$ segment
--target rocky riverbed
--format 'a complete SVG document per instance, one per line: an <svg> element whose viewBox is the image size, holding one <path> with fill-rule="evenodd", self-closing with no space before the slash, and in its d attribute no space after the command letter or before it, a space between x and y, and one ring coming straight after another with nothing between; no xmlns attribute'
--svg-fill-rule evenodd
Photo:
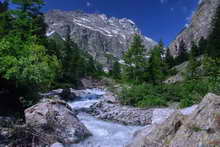
<svg viewBox="0 0 220 147"><path fill-rule="evenodd" d="M129 144L132 145L144 136L151 133L155 125L162 124L171 116L175 114L177 110L169 108L164 108L142 109L125 106L120 105L112 93L102 89L92 89L76 90L72 89L66 90L58 89L42 95L45 100L28 109L25 111L26 117L26 125L21 127L27 128L36 134L40 134L45 137L37 139L43 139L44 144L53 144L54 147L61 147L68 144L72 147L123 147ZM190 115L198 106L196 105L185 109L179 110L177 111L182 115ZM4 137L1 131L0 138ZM49 100L52 96L55 99ZM67 100L66 97L70 97Z"/></svg>

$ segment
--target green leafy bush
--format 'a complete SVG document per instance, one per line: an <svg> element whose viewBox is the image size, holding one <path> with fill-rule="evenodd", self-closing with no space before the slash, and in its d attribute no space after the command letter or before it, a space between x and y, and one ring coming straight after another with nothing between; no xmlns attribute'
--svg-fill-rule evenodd
<svg viewBox="0 0 220 147"><path fill-rule="evenodd" d="M38 44L36 40L38 40L34 36L30 36L27 41L22 40L19 35L9 35L0 40L0 76L5 79L12 83L16 86L16 93L25 99L21 100L28 106L32 104L37 100L32 97L37 97L37 90L45 90L50 87L56 75L56 72L59 68L59 63L55 56L49 56L46 54L46 50L43 46Z"/></svg>
<svg viewBox="0 0 220 147"><path fill-rule="evenodd" d="M219 93L220 89L219 82L218 83L214 83L210 82L207 78L204 77L198 80L192 80L186 81L182 83L170 84L163 84L162 86L158 85L148 84L134 85L123 89L121 94L120 94L119 98L122 104L135 106L140 107L164 106L165 106L169 103L175 102L179 102L181 108L191 106L191 105L199 103L205 95L209 92Z"/></svg>

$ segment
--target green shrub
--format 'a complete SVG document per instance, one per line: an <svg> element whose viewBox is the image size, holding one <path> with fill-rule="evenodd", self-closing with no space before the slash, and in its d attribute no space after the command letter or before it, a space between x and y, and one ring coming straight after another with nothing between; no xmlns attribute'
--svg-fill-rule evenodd
<svg viewBox="0 0 220 147"><path fill-rule="evenodd" d="M185 81L181 83L171 84L156 85L150 84L134 84L128 88L124 88L119 96L119 98L122 104L140 107L164 106L165 106L169 103L175 102L179 102L181 108L187 107L200 102L205 95L209 92L220 93L220 86L219 82L210 82L207 77L203 77L203 78L195 80L191 80Z"/></svg>
<svg viewBox="0 0 220 147"><path fill-rule="evenodd" d="M156 86L149 84L143 84L139 85L136 85L128 88L124 88L121 93L119 97L120 100L122 104L135 106L140 107L144 107L161 106L165 106L166 104L166 99L160 95L160 88L157 86Z"/></svg>

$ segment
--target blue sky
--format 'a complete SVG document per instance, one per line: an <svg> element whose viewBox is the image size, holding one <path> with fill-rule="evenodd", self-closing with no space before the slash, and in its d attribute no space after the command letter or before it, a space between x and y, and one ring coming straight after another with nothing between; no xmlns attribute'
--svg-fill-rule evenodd
<svg viewBox="0 0 220 147"><path fill-rule="evenodd" d="M47 11L51 9L72 10L82 10L86 12L93 13L103 13L109 16L113 16L118 18L122 18L126 17L134 21L143 34L157 41L162 39L167 46L171 40L175 39L175 37L184 27L188 23L190 18L198 5L199 0L46 0L46 5L43 10Z"/></svg>

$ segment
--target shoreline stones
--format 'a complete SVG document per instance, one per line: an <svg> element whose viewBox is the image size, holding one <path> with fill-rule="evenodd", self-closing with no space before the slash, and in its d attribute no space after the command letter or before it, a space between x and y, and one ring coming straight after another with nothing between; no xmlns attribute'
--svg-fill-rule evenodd
<svg viewBox="0 0 220 147"><path fill-rule="evenodd" d="M151 109L143 109L135 108L124 106L117 104L108 103L105 101L101 101L91 106L89 112L87 112L99 119L105 120L109 120L111 121L120 123L126 125L139 125L144 126L142 125L147 125L151 124L152 120L151 120L153 112L153 110Z"/></svg>

